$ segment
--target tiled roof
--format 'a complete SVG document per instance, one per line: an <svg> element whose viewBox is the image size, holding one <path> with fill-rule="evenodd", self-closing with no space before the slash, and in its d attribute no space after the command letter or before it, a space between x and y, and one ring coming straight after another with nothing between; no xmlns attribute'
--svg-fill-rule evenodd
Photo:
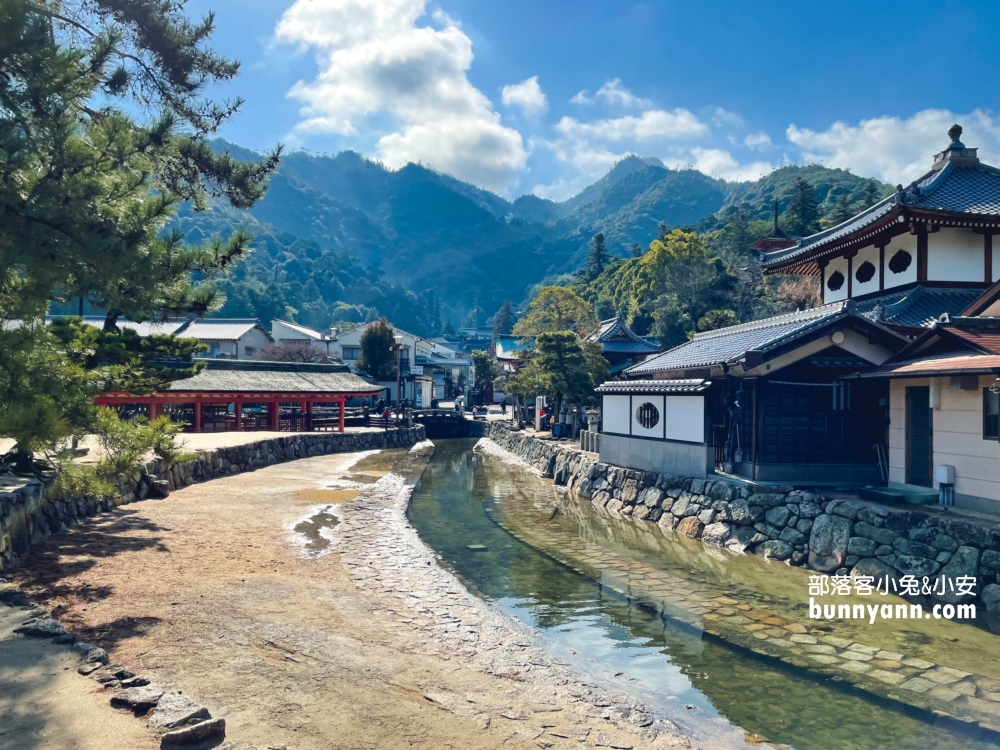
<svg viewBox="0 0 1000 750"><path fill-rule="evenodd" d="M497 359L516 359L518 351L528 350L532 349L534 345L534 340L528 340L523 343L520 337L509 335L498 335L495 340L495 350Z"/></svg>
<svg viewBox="0 0 1000 750"><path fill-rule="evenodd" d="M187 319L180 318L168 319L163 321L134 322L120 317L117 322L118 327L133 330L140 336L176 334L180 330L188 323ZM82 319L85 324L99 328L103 328L105 321L105 316L84 316ZM57 318L67 316L46 316L47 323Z"/></svg>
<svg viewBox="0 0 1000 750"><path fill-rule="evenodd" d="M651 357L629 369L627 373L632 375L687 368L711 366L738 360L749 350L761 350L791 338L846 314L847 302L838 302L808 310L796 312L703 333L696 334L692 340L656 356Z"/></svg>
<svg viewBox="0 0 1000 750"><path fill-rule="evenodd" d="M321 341L327 338L327 335L314 329L295 323L279 319L275 319L272 323L272 332L273 334L274 323L278 323L287 328L314 340Z"/></svg>
<svg viewBox="0 0 1000 750"><path fill-rule="evenodd" d="M647 380L611 381L604 383L596 388L596 392L607 394L646 393L697 393L705 390L712 385L710 381L699 379L679 379L677 380Z"/></svg>
<svg viewBox="0 0 1000 750"><path fill-rule="evenodd" d="M587 337L586 340L601 343L605 352L622 353L650 353L658 351L659 347L634 333L625 323L623 319L618 317L601 321L599 328Z"/></svg>
<svg viewBox="0 0 1000 750"><path fill-rule="evenodd" d="M1000 169L971 160L947 161L904 188L841 224L801 239L795 247L770 254L761 261L765 268L785 263L846 238L886 217L898 207L906 207L920 210L994 217L1000 216Z"/></svg>
<svg viewBox="0 0 1000 750"><path fill-rule="evenodd" d="M915 361L883 366L871 372L861 374L861 377L910 377L933 376L954 373L1000 373L1000 355L960 355L921 359Z"/></svg>
<svg viewBox="0 0 1000 750"><path fill-rule="evenodd" d="M911 328L927 328L946 313L952 316L958 315L976 300L982 293L982 289L948 288L918 286L903 293L893 293L880 297L856 302L855 310L871 320L892 326Z"/></svg>
<svg viewBox="0 0 1000 750"><path fill-rule="evenodd" d="M177 335L187 338L192 338L212 340L227 340L232 341L237 340L249 331L260 324L259 319L243 319L221 318L219 319L201 319L193 320L181 331Z"/></svg>
<svg viewBox="0 0 1000 750"><path fill-rule="evenodd" d="M368 394L379 392L379 388L353 374L343 365L313 365L294 363L263 363L235 362L223 364L214 362L208 368L188 379L172 382L164 392L216 392Z"/></svg>
<svg viewBox="0 0 1000 750"><path fill-rule="evenodd" d="M1000 318L977 318L950 317L947 322L939 323L935 330L958 338L987 353L994 354L1000 354Z"/></svg>

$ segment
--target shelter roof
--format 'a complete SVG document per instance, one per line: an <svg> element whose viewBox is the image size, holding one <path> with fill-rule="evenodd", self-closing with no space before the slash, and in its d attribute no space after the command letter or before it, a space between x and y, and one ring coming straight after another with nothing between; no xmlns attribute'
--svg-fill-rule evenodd
<svg viewBox="0 0 1000 750"><path fill-rule="evenodd" d="M211 361L206 369L190 378L173 382L163 391L167 393L218 392L273 393L331 393L355 395L376 393L381 389L352 373L345 364L325 364L234 361Z"/></svg>

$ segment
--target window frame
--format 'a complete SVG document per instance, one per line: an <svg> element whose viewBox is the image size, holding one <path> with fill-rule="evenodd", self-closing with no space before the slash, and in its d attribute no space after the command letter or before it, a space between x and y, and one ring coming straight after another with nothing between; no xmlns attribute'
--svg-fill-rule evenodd
<svg viewBox="0 0 1000 750"><path fill-rule="evenodd" d="M983 389L983 404L982 408L983 414L983 439L1000 442L1000 394L991 392L990 388L987 387ZM995 415L997 421L996 434L990 434L989 429L988 420L990 416L994 416L989 413L989 408L991 399L996 399L997 407L997 414Z"/></svg>

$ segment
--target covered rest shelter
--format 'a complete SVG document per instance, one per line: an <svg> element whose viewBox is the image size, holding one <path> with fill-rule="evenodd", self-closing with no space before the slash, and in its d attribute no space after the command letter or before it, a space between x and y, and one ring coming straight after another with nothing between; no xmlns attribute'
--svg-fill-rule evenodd
<svg viewBox="0 0 1000 750"><path fill-rule="evenodd" d="M143 396L126 393L104 393L94 399L95 403L115 408L144 411L152 418L167 413L185 423L188 431L201 432L270 430L275 431L291 431L344 430L345 407L348 399L377 396L382 389L353 374L346 365L278 362L224 361L211 360L204 370L190 378L175 381L161 391Z"/></svg>

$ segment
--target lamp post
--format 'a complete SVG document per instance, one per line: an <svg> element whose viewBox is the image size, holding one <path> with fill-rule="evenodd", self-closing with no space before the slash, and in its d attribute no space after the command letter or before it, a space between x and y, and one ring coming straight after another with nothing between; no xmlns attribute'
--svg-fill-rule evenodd
<svg viewBox="0 0 1000 750"><path fill-rule="evenodd" d="M394 340L396 351L397 389L396 393L397 397L396 401L397 411L398 414L402 403L401 394L401 356L403 337L398 334L394 336Z"/></svg>

